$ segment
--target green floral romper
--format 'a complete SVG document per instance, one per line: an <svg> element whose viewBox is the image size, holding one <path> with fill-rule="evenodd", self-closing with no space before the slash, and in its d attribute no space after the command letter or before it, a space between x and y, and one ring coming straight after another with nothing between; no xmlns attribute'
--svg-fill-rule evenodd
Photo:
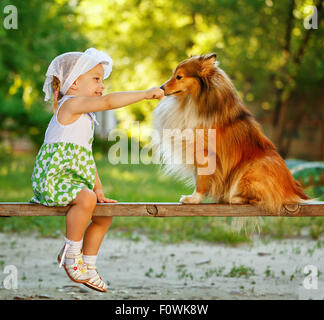
<svg viewBox="0 0 324 320"><path fill-rule="evenodd" d="M78 193L84 188L94 189L95 181L95 164L92 152L92 145L94 134L94 123L98 124L94 113L84 113L77 120L72 123L67 125L63 125L58 122L57 113L64 102L75 96L67 95L58 101L58 107L50 122L46 131L44 141L37 155L35 164L31 180L34 195L29 201L33 203L39 203L46 206L65 206L75 199Z"/></svg>

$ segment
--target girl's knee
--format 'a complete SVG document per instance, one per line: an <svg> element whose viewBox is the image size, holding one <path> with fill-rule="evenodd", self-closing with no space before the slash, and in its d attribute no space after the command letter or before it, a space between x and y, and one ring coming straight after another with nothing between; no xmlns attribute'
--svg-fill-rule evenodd
<svg viewBox="0 0 324 320"><path fill-rule="evenodd" d="M91 190L87 188L85 188L80 191L76 198L71 204L76 204L83 207L86 210L92 210L95 208L97 201L97 197L95 193Z"/></svg>
<svg viewBox="0 0 324 320"><path fill-rule="evenodd" d="M93 209L92 210L96 207L97 200L97 197L95 193L93 191L89 190L89 194L88 192L87 195L83 200L83 206L89 209Z"/></svg>

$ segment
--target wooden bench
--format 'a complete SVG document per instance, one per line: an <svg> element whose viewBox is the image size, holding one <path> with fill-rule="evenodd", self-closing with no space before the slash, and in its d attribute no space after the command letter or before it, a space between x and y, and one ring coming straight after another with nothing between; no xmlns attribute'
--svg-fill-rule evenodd
<svg viewBox="0 0 324 320"><path fill-rule="evenodd" d="M97 204L94 214L96 216L130 216L153 217L168 217L201 216L229 217L258 216L274 216L297 217L309 217L324 216L324 202L314 202L307 204L286 205L282 209L281 213L277 215L268 214L251 205L230 204L214 204L208 203L195 205L193 204L147 202L149 203L133 202L121 202L113 203ZM47 207L39 204L15 202L0 202L0 217L27 216L65 216L70 206L60 207Z"/></svg>

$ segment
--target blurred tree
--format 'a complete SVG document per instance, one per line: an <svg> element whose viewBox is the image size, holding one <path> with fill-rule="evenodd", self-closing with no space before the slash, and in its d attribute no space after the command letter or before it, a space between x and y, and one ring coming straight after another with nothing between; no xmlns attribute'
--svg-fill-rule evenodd
<svg viewBox="0 0 324 320"><path fill-rule="evenodd" d="M299 125L306 114L318 119L324 119L323 110L323 100L320 96L324 81L324 41L323 0L285 0L281 1L265 0L187 0L165 1L160 0L96 1L96 5L91 5L94 1L84 0L78 8L80 15L84 17L82 25L83 29L97 45L110 51L114 58L116 67L110 83L110 89L128 89L133 86L142 88L164 82L170 75L173 68L182 60L191 55L216 51L222 67L231 77L246 103L257 103L262 106L260 113L273 115L273 125L275 129L275 143L283 157L287 156L292 141L298 134ZM125 128L129 128L129 122L135 120L149 119L154 103L140 103L134 108L120 110L118 114ZM309 15L308 6L317 6L318 29L304 29L304 19Z"/></svg>
<svg viewBox="0 0 324 320"><path fill-rule="evenodd" d="M187 58L188 50L193 46L194 28L193 18L182 1L115 0L109 1L99 0L95 1L83 0L77 8L78 14L81 18L82 32L87 35L98 49L106 50L112 57L114 61L113 73L107 81L107 91L136 90L146 89L153 86L160 86L170 75L171 69L175 67L179 61ZM149 133L151 113L157 101L144 101L134 105L130 108L124 108L117 110L117 115L120 121L120 128L130 131L132 121L141 121L141 134ZM146 139L142 136L142 140Z"/></svg>
<svg viewBox="0 0 324 320"><path fill-rule="evenodd" d="M281 1L263 0L256 0L247 2L242 0L232 1L219 0L215 1L200 1L192 0L187 3L195 12L199 12L206 18L208 22L217 24L222 31L224 42L223 55L231 61L226 61L225 70L234 75L234 80L242 79L240 86L244 91L247 102L255 101L261 103L265 109L273 113L273 126L275 130L275 143L283 157L287 156L293 138L297 136L299 127L304 116L312 114L316 118L324 119L321 91L324 83L324 41L323 0L287 0ZM310 5L316 7L318 29L305 29L304 21L311 13L309 9Z"/></svg>
<svg viewBox="0 0 324 320"><path fill-rule="evenodd" d="M19 8L19 30L0 29L0 100L0 121L1 129L9 130L17 135L27 133L40 141L50 115L43 107L41 90L47 66L53 57L63 52L74 50L83 51L89 43L99 49L106 50L114 59L114 71L106 83L107 91L138 90L161 84L167 80L178 63L191 55L216 52L222 68L228 73L246 103L261 106L258 116L271 116L275 134L275 143L283 157L287 155L292 142L298 135L301 122L305 116L318 120L324 120L323 109L324 59L324 37L323 0L284 0L280 1L266 0L176 0L172 1L156 0L81 0L21 1L9 1ZM141 126L150 128L151 114L156 102L145 101L136 104L130 108L121 108L117 112L121 127L129 130L131 121L141 121ZM308 6L317 6L317 29L306 29L303 24L309 13ZM10 2L2 1L3 7Z"/></svg>
<svg viewBox="0 0 324 320"><path fill-rule="evenodd" d="M62 0L40 1L35 0L25 1L12 0L1 2L0 11L10 4L16 6L18 13L18 30L0 28L0 124L1 132L7 132L12 140L27 135L38 144L42 143L46 127L51 115L51 107L46 108L43 100L44 96L41 92L47 68L51 60L56 56L67 51L81 51L87 47L87 40L79 31L75 11L76 4L72 5L67 1Z"/></svg>

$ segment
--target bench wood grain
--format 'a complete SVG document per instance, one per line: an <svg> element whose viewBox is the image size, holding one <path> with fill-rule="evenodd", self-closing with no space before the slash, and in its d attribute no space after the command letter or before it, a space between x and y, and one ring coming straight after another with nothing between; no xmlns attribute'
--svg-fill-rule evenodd
<svg viewBox="0 0 324 320"><path fill-rule="evenodd" d="M231 204L214 204L210 203L200 204L189 204L157 202L121 202L117 203L108 203L102 204L98 203L93 216L125 216L160 217L207 216L223 217L266 216L308 217L324 216L324 202L314 202L306 204L287 205L282 208L281 212L276 215L266 213L251 205ZM38 204L23 202L0 202L0 217L27 216L65 216L71 206L59 207L49 207Z"/></svg>

